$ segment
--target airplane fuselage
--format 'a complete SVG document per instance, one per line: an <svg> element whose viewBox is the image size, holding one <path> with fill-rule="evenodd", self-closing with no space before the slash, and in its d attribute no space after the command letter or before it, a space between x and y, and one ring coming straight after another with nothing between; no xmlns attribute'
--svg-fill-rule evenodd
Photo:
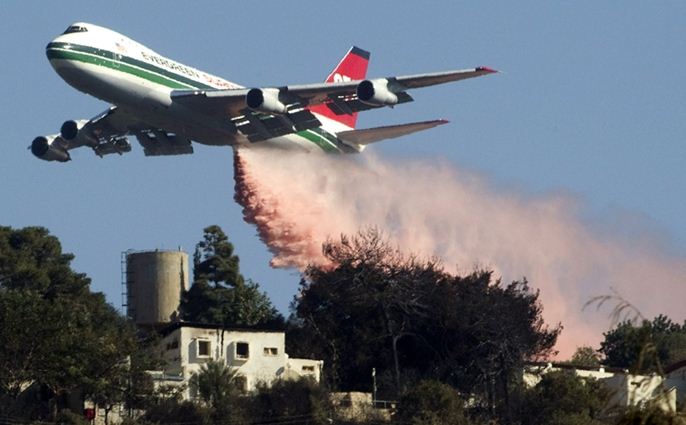
<svg viewBox="0 0 686 425"><path fill-rule="evenodd" d="M78 90L110 103L150 124L201 143L212 145L249 145L248 140L238 132L230 120L213 118L175 103L170 95L173 90L240 89L244 87L227 80L172 60L117 32L90 24L76 23L47 45L46 52L52 66L61 78ZM335 132L350 129L341 124L318 115L323 131L314 135L320 139L313 143L313 133L301 132L270 139L259 144L289 148L296 147L307 150L336 150L336 144L326 141L322 134L335 138Z"/></svg>
<svg viewBox="0 0 686 425"><path fill-rule="evenodd" d="M46 54L52 66L61 78L78 90L110 103L109 109L89 119L63 121L59 134L34 137L29 148L37 158L47 161L67 162L71 159L70 150L89 146L98 157L132 151L129 137L136 137L146 156L180 155L194 153L193 143L235 147L244 146L341 153L360 153L370 144L399 137L445 124L447 120L437 119L360 129L356 128L358 112L413 102L410 90L491 74L498 71L485 67L368 79L366 75L370 57L370 52L353 45L323 82L246 88L222 78L170 59L117 32L93 24L75 23L47 45Z"/></svg>

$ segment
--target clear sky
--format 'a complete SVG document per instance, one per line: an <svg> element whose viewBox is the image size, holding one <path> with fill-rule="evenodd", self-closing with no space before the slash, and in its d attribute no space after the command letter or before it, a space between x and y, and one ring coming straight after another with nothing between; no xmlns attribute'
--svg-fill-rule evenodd
<svg viewBox="0 0 686 425"><path fill-rule="evenodd" d="M132 153L99 159L88 149L74 150L70 164L50 163L35 159L26 148L35 136L57 133L63 120L89 118L104 110L107 104L73 90L54 73L45 56L44 46L73 22L86 21L117 30L166 56L250 87L322 81L352 43L372 52L369 76L408 74L485 65L504 71L497 75L413 92L416 102L360 115L359 128L437 118L448 118L452 124L371 147L380 157L436 159L476 173L501 190L536 196L563 193L579 199L584 217L596 228L624 234L648 232L665 242L678 258L686 254L686 207L685 186L686 87L683 76L686 63L686 3L681 1L473 2L333 2L311 1L283 2L34 2L0 1L3 91L0 100L2 139L0 198L0 224L14 226L43 225L61 239L65 251L76 254L75 268L91 276L94 290L103 291L114 305L121 305L121 252L129 249L182 248L191 253L205 226L219 223L235 244L244 275L258 281L281 310L285 312L300 279L296 271L269 269L269 254L233 199L232 150L198 145L193 156L146 158L135 141ZM616 225L617 216L627 217L639 227Z"/></svg>

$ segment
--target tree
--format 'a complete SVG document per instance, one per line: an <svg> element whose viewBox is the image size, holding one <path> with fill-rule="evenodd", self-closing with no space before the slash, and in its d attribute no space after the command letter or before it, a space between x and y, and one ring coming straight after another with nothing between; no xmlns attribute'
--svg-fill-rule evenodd
<svg viewBox="0 0 686 425"><path fill-rule="evenodd" d="M686 359L686 324L680 325L673 322L667 317L660 314L651 321L644 320L637 324L630 321L621 322L613 329L605 333L600 350L605 356L608 366L626 368L636 372L642 372L661 371L664 366Z"/></svg>
<svg viewBox="0 0 686 425"><path fill-rule="evenodd" d="M234 254L234 247L219 225L213 225L205 228L204 230L203 240L197 243L194 255L194 280L197 282L210 282L215 286L219 284L226 286L238 286L244 283L244 279L239 270L239 257Z"/></svg>
<svg viewBox="0 0 686 425"><path fill-rule="evenodd" d="M11 399L16 399L23 390L25 383L33 381L35 377L36 359L45 356L42 352L45 347L40 338L31 338L31 331L47 317L47 305L39 295L25 291L9 290L0 288L0 343L2 347L0 351L0 393Z"/></svg>
<svg viewBox="0 0 686 425"><path fill-rule="evenodd" d="M435 367L424 372L454 386L461 392L474 394L476 403L483 409L508 421L511 389L526 361L544 358L553 353L554 344L561 329L559 325L551 329L544 323L538 291L531 290L526 280L516 281L504 286L498 279L494 281L490 271L478 271L467 276L449 278L441 284L432 299L433 311L438 320L432 320L425 325L427 337L436 354Z"/></svg>
<svg viewBox="0 0 686 425"><path fill-rule="evenodd" d="M566 371L546 373L536 386L525 390L518 409L519 422L523 425L585 425L602 424L601 419L606 415L604 410L610 395L603 385L592 379L583 380Z"/></svg>
<svg viewBox="0 0 686 425"><path fill-rule="evenodd" d="M224 306L229 303L231 297L229 288L219 287L215 287L204 281L194 281L190 289L184 293L181 303L181 316L184 320L192 322L216 324L221 324L225 322L225 317Z"/></svg>
<svg viewBox="0 0 686 425"><path fill-rule="evenodd" d="M301 292L293 307L297 320L304 328L302 333L315 335L317 340L310 340L309 352L317 357L326 359L334 385L347 389L366 389L370 383L369 378L372 367L393 370L395 389L400 389L400 361L399 342L413 332L410 326L412 319L428 314L428 306L423 301L424 294L421 287L423 276L428 283L432 274L442 273L432 261L424 263L412 258L406 258L393 248L374 229L351 238L342 237L340 243L328 242L324 247L325 256L338 266L334 269L309 267L301 284ZM289 352L303 353L307 348L300 344L292 347Z"/></svg>
<svg viewBox="0 0 686 425"><path fill-rule="evenodd" d="M159 344L158 337L150 336L146 338L139 337L136 341L136 346L132 353L111 369L108 374L97 379L88 387L84 389L84 395L105 411L105 424L107 425L109 420L109 414L114 407L122 405L128 410L145 410L157 394L151 375L147 371L154 370L159 370L163 362L158 348Z"/></svg>
<svg viewBox="0 0 686 425"><path fill-rule="evenodd" d="M20 391L28 384L44 388L50 399L51 410L53 419L67 394L77 389L92 395L107 382L117 379L118 364L135 350L135 335L123 317L105 301L103 294L89 292L90 280L83 274L74 272L69 265L74 255L62 253L59 241L44 228L32 227L17 230L0 226L0 347L0 389L13 405Z"/></svg>
<svg viewBox="0 0 686 425"><path fill-rule="evenodd" d="M410 377L437 378L467 393L475 391L488 397L494 402L496 398L506 399L509 380L525 360L548 354L552 349L560 328L549 329L542 320L538 293L530 290L526 281L505 285L493 280L490 272L478 271L466 276L455 276L448 273L434 260L420 260L412 256L404 256L396 249L391 248L376 230L372 229L350 238L346 237L325 244L324 253L334 266L330 268L309 267L304 275L299 296L294 302L287 341L293 341L295 335L305 337L288 346L289 353L323 358L328 367L328 376L335 388L346 390L369 390L371 386L371 369L376 368L380 377L392 372L395 395L407 384Z"/></svg>
<svg viewBox="0 0 686 425"><path fill-rule="evenodd" d="M397 413L393 418L393 423L420 425L466 425L471 423L464 413L464 402L453 388L438 381L428 380L421 382L405 393L399 401Z"/></svg>
<svg viewBox="0 0 686 425"><path fill-rule="evenodd" d="M252 407L252 416L254 423L286 423L296 425L325 425L331 423L331 405L328 392L324 387L310 379L304 378L297 380L279 380L268 386L264 384L258 385L257 391L253 396L251 401Z"/></svg>
<svg viewBox="0 0 686 425"><path fill-rule="evenodd" d="M56 237L50 235L48 230L42 227L28 227L16 230L9 227L0 226L0 286L4 289L19 289L33 291L42 295L46 298L53 299L61 295L77 297L88 292L90 281L85 274L77 273L72 270L70 264L74 255L62 253L59 241Z"/></svg>
<svg viewBox="0 0 686 425"><path fill-rule="evenodd" d="M570 361L572 365L584 367L599 367L601 364L601 358L597 350L590 346L582 346L577 348Z"/></svg>
<svg viewBox="0 0 686 425"><path fill-rule="evenodd" d="M181 401L180 397L170 396L159 398L156 403L149 407L143 418L146 423L232 424L239 425L278 423L297 425L322 425L330 423L331 407L328 390L310 379L290 380L278 380L268 385L259 382L255 391L247 394L241 393L233 382L235 374L230 369L218 362L205 363L200 372L192 377L190 385L198 392L199 399L193 402Z"/></svg>
<svg viewBox="0 0 686 425"><path fill-rule="evenodd" d="M639 407L629 407L620 416L616 423L618 425L682 425L684 422L680 415L675 413L667 412L658 406L654 405Z"/></svg>
<svg viewBox="0 0 686 425"><path fill-rule="evenodd" d="M211 360L201 366L200 371L192 375L189 383L190 387L199 397L209 409L205 414L209 417L211 423L229 423L238 425L250 423L248 415L248 400L242 396L242 388L239 388L235 379L237 372L220 362ZM166 422L174 422L174 418L167 418Z"/></svg>
<svg viewBox="0 0 686 425"><path fill-rule="evenodd" d="M212 409L206 406L202 406L196 403L189 401L182 401L178 398L172 397L164 397L157 400L157 402L148 408L142 418L132 423L135 424L148 424L152 425L161 424L188 424L209 425L218 422L213 422L212 413ZM225 424L230 422L221 422Z"/></svg>
<svg viewBox="0 0 686 425"><path fill-rule="evenodd" d="M200 371L192 375L189 384L191 389L196 392L200 399L201 399L211 407L215 408L224 403L232 397L238 394L239 390L234 381L235 373L228 367L222 363L217 361L211 360L201 366Z"/></svg>
<svg viewBox="0 0 686 425"><path fill-rule="evenodd" d="M232 288L220 286L213 286L203 281L196 281L190 289L184 295L181 306L183 319L187 321L232 326L243 326L247 327L258 326L274 328L283 328L283 318L271 303L266 294L260 291L259 285L249 280L243 284Z"/></svg>
<svg viewBox="0 0 686 425"><path fill-rule="evenodd" d="M260 291L258 284L244 278L239 270L239 259L234 253L234 249L228 238L219 226L213 225L204 229L203 240L197 244L194 256L194 281L192 287L184 294L181 305L182 318L187 321L232 326L256 326L283 327L283 319L264 292Z"/></svg>

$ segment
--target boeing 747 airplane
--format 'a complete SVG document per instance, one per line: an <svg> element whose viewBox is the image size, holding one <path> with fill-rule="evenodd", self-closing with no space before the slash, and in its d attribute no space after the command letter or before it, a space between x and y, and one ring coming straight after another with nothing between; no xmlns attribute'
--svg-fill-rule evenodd
<svg viewBox="0 0 686 425"><path fill-rule="evenodd" d="M135 136L148 156L187 154L193 153L192 141L208 145L233 146L262 146L348 153L360 152L370 143L401 136L445 124L446 120L435 120L365 129L354 129L358 112L413 101L407 90L490 74L497 71L484 67L461 70L372 79L365 79L370 53L357 47L352 47L323 83L247 88L164 57L131 39L111 30L88 23L76 23L47 45L47 56L56 73L74 88L111 104L108 109L89 120L69 120L63 123L59 134L34 138L30 148L33 154L42 160L65 162L70 160L69 150L84 146L92 148L96 155L122 154L132 149L127 136Z"/></svg>

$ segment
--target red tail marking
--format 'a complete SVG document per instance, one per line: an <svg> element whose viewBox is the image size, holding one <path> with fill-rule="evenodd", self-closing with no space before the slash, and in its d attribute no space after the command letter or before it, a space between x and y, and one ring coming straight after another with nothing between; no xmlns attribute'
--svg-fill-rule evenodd
<svg viewBox="0 0 686 425"><path fill-rule="evenodd" d="M329 83L356 80L361 80L365 78L369 61L370 53L357 47L353 46L327 78L325 82ZM357 120L357 113L337 115L330 109L327 104L320 104L309 107L310 111L339 122L351 128L354 128Z"/></svg>

